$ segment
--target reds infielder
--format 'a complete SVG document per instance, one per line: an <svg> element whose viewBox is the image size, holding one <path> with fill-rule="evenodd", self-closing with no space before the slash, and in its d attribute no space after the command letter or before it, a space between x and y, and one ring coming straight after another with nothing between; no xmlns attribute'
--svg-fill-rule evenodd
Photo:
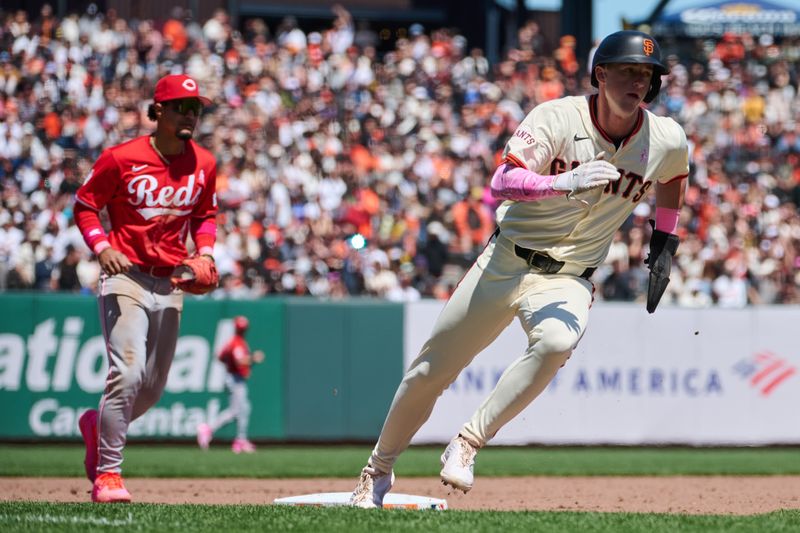
<svg viewBox="0 0 800 533"><path fill-rule="evenodd" d="M394 480L393 464L431 413L436 400L462 370L517 316L529 339L526 352L506 369L494 390L442 453L441 481L465 492L472 488L475 454L509 421L538 396L570 356L585 331L594 289L588 277L604 260L615 232L652 188L656 191L656 229L651 245L651 256L671 256L677 246L675 233L688 169L687 142L681 127L671 119L658 117L640 106L656 97L667 68L661 63L659 47L653 38L641 32L621 31L604 38L593 57L592 82L599 94L583 97L567 97L537 105L522 122L505 146L504 160L491 179L493 196L505 199L496 214L499 230L457 287L434 326L431 336L407 371L395 395L377 443L350 499L358 507L380 507ZM656 234L670 245L655 245Z"/></svg>
<svg viewBox="0 0 800 533"><path fill-rule="evenodd" d="M174 288L171 278L174 270L187 257L186 238L190 233L198 251L213 263L212 252L216 237L216 163L213 155L191 140L202 106L211 102L199 94L197 82L188 76L170 75L158 80L148 117L157 122L156 132L104 150L76 195L75 218L87 244L94 251L103 270L98 298L99 312L109 360L109 373L98 411L90 410L82 415L79 424L86 446L86 475L93 483L92 502L128 502L131 498L120 477L123 450L129 424L156 403L162 394L175 351L183 302L183 291ZM111 228L108 236L102 227L98 213L105 208L108 212Z"/></svg>

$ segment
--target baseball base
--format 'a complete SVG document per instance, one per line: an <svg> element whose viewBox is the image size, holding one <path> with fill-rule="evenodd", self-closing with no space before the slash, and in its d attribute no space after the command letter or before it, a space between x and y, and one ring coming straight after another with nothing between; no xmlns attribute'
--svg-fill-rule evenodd
<svg viewBox="0 0 800 533"><path fill-rule="evenodd" d="M404 494L388 493L384 500L384 509L432 510L447 510L447 500L421 496ZM280 505L313 506L321 507L326 506L345 506L349 504L351 492L331 492L329 493L319 493L280 498L274 499L274 504Z"/></svg>

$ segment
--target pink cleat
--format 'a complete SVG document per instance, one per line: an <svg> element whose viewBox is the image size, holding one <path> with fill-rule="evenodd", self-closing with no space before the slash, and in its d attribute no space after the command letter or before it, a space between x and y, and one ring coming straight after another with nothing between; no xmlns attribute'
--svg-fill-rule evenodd
<svg viewBox="0 0 800 533"><path fill-rule="evenodd" d="M203 450L207 450L212 439L213 433L209 425L205 423L198 424L197 433L197 442L199 447Z"/></svg>
<svg viewBox="0 0 800 533"><path fill-rule="evenodd" d="M129 503L131 500L131 495L124 486L120 474L115 472L102 472L95 480L92 492L92 501L96 503Z"/></svg>
<svg viewBox="0 0 800 533"><path fill-rule="evenodd" d="M84 460L86 475L89 480L94 482L97 476L96 472L98 459L98 444L97 421L98 414L97 410L92 409L86 411L80 416L78 424L85 444L85 460Z"/></svg>
<svg viewBox="0 0 800 533"><path fill-rule="evenodd" d="M256 451L256 447L253 443L246 439L236 438L232 444L232 451L237 454L242 453L252 453Z"/></svg>

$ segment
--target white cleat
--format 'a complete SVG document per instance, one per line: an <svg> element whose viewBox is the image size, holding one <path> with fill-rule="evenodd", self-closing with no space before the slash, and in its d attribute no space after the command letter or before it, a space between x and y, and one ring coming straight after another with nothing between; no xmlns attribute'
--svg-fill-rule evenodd
<svg viewBox="0 0 800 533"><path fill-rule="evenodd" d="M395 480L395 476L393 472L385 473L377 470L368 464L363 468L359 481L350 498L350 505L361 508L371 509L383 507L383 500L385 496L391 489Z"/></svg>
<svg viewBox="0 0 800 533"><path fill-rule="evenodd" d="M473 487L474 477L474 466L477 449L459 435L452 440L445 450L441 457L442 469L440 473L442 484L451 486L455 489L462 490L465 494Z"/></svg>

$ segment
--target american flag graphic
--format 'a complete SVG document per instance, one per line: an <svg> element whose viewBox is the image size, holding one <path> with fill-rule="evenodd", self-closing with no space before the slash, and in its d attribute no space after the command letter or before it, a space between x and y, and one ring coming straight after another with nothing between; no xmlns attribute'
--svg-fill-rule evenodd
<svg viewBox="0 0 800 533"><path fill-rule="evenodd" d="M797 368L785 359L778 356L768 351L761 351L750 358L738 362L734 367L734 371L749 381L750 386L759 391L762 396L768 396L780 385L797 373Z"/></svg>

